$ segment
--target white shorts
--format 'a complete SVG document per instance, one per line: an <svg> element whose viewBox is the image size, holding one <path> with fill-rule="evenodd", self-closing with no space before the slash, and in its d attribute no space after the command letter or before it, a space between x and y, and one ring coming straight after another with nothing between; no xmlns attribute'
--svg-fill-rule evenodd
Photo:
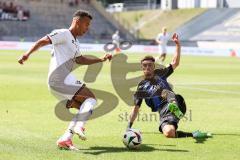
<svg viewBox="0 0 240 160"><path fill-rule="evenodd" d="M112 40L114 41L111 42L117 46L115 47L118 47L119 49L120 45L119 41Z"/></svg>
<svg viewBox="0 0 240 160"><path fill-rule="evenodd" d="M48 87L50 91L55 97L61 101L66 99L71 100L73 97L77 92L81 88L85 85L84 83L76 79L74 75L70 74L65 78L64 82L59 82L56 80L57 81L48 82Z"/></svg>
<svg viewBox="0 0 240 160"><path fill-rule="evenodd" d="M158 49L160 54L161 54L165 53L166 55L167 51L167 47L162 45L159 45Z"/></svg>

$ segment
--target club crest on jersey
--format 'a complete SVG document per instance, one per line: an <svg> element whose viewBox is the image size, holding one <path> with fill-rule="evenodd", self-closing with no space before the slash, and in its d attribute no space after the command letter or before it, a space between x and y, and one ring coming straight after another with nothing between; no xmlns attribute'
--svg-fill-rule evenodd
<svg viewBox="0 0 240 160"><path fill-rule="evenodd" d="M148 86L150 86L150 82L149 82L145 83L145 85L143 87L143 89L147 89Z"/></svg>
<svg viewBox="0 0 240 160"><path fill-rule="evenodd" d="M152 94L155 93L159 88L160 90L160 86L158 85L152 85L150 89L150 90Z"/></svg>

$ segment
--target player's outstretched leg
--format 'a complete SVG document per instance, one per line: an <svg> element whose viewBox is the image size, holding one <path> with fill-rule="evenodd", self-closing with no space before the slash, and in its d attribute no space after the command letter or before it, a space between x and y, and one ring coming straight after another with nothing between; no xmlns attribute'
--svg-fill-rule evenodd
<svg viewBox="0 0 240 160"><path fill-rule="evenodd" d="M161 94L161 97L165 99L168 103L168 110L172 113L178 118L181 119L184 115L181 111L179 107L178 106L176 97L174 93L175 92L169 91L171 90L164 89Z"/></svg>
<svg viewBox="0 0 240 160"><path fill-rule="evenodd" d="M85 133L85 127L86 122L92 114L94 107L97 103L97 102L93 93L86 87L83 88L77 92L77 93L73 98L74 100L79 102L80 104L77 106L71 106L78 109L80 109L79 110L76 116L76 122L74 126L70 129L73 133L78 135L81 140L85 140L87 139Z"/></svg>
<svg viewBox="0 0 240 160"><path fill-rule="evenodd" d="M168 106L169 111L174 114L177 118L181 119L184 115L179 108L176 103L169 103Z"/></svg>
<svg viewBox="0 0 240 160"><path fill-rule="evenodd" d="M94 107L95 106L97 102L95 98L88 98L85 100L84 101L80 107L80 108L77 115L77 119L78 119L75 126L72 129L73 133L78 135L81 140L85 140L87 139L84 130L85 132L85 127L84 127L86 123L86 122L92 114Z"/></svg>
<svg viewBox="0 0 240 160"><path fill-rule="evenodd" d="M74 134L78 135L78 136L81 140L85 140L87 139L84 130L85 132L85 128L84 126L87 120L88 120L92 113L93 109L97 102L93 93L86 87L80 89L70 102L71 102L69 108L74 108L78 109L78 111L75 117L73 118L64 134L59 139L57 142L58 147L61 148L73 150L75 150L76 146L75 148L72 143L72 138Z"/></svg>
<svg viewBox="0 0 240 160"><path fill-rule="evenodd" d="M194 139L195 138L208 138L212 137L212 134L208 132L202 132L198 130L192 133Z"/></svg>
<svg viewBox="0 0 240 160"><path fill-rule="evenodd" d="M63 135L56 141L58 142L56 142L59 149L72 150L79 150L73 145L72 140L74 133L73 135L72 128L76 125L77 119L77 114L71 121L69 124L68 128L67 129ZM79 106L80 103L75 101L74 100L71 104L71 106ZM69 107L68 105L67 107Z"/></svg>

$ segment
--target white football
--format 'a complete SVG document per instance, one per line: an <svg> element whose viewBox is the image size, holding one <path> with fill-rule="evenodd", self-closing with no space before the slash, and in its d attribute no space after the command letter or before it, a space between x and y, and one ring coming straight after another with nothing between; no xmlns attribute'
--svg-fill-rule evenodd
<svg viewBox="0 0 240 160"><path fill-rule="evenodd" d="M142 142L142 137L141 132L137 129L130 129L126 131L123 136L123 142L126 147L130 149L135 149L139 148Z"/></svg>

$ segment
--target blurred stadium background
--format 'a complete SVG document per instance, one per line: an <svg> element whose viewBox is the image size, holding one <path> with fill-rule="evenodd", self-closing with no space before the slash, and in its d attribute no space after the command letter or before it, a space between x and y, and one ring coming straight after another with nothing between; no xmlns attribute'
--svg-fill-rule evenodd
<svg viewBox="0 0 240 160"><path fill-rule="evenodd" d="M111 41L111 36L116 30L120 30L120 35L122 39L131 41L135 44L154 45L155 43L154 39L164 25L167 27L169 32L179 32L183 46L191 48L185 48L186 53L196 54L201 53L211 54L239 56L239 50L238 43L240 40L240 1L236 0L145 0L53 0L49 1L45 0L0 0L0 48L5 49L18 44L6 43L7 41L22 42L32 42L57 28L67 28L71 21L72 15L77 9L84 9L90 11L94 17L90 31L83 37L79 39L81 43L102 44ZM143 50L155 50L151 48ZM169 41L169 46L173 45Z"/></svg>
<svg viewBox="0 0 240 160"><path fill-rule="evenodd" d="M239 62L240 52L240 0L234 0L0 0L0 114L0 160L13 159L25 160L40 159L48 160L71 159L150 159L168 159L189 160L196 159L207 160L225 159L237 160L240 156L239 100L240 90ZM130 111L127 104L118 96L119 100L118 107L110 113L97 119L89 121L87 132L89 140L84 142L75 139L76 144L81 149L80 153L67 152L56 149L56 139L65 128L67 123L58 119L54 114L54 105L58 102L49 92L46 85L47 72L50 56L49 52L50 46L32 56L30 61L21 67L17 62L17 58L21 55L38 39L55 29L68 27L72 19L72 14L78 9L84 9L90 11L94 18L89 32L79 39L82 50L99 57L104 54L103 45L112 41L112 34L118 29L122 39L131 41L134 45L125 52L131 52L136 54L127 54L130 63L138 63L143 55L158 53L158 48L154 40L163 26L167 26L169 33L178 32L182 43L182 55L181 64L179 68L170 79L174 79L173 83L175 91L182 94L185 98L189 107L187 120L180 123L179 129L188 132L199 130L212 132L215 136L210 140L195 141L191 138L180 138L172 140L167 139L158 132L158 116L156 121L141 120L133 126L143 131L143 146L138 152L130 151L125 148L120 140L128 122L121 118ZM110 92L117 96L117 93L111 83L111 63L106 63L94 83L89 84L92 88ZM84 72L88 67L83 67L76 71L77 78L84 80ZM169 41L167 50L172 54L175 48L173 43ZM131 72L127 78L139 76L140 72ZM141 108L144 114L150 113L148 108L145 106ZM119 63L120 69L126 67ZM168 63L172 56L167 56ZM107 101L112 102L111 97Z"/></svg>

